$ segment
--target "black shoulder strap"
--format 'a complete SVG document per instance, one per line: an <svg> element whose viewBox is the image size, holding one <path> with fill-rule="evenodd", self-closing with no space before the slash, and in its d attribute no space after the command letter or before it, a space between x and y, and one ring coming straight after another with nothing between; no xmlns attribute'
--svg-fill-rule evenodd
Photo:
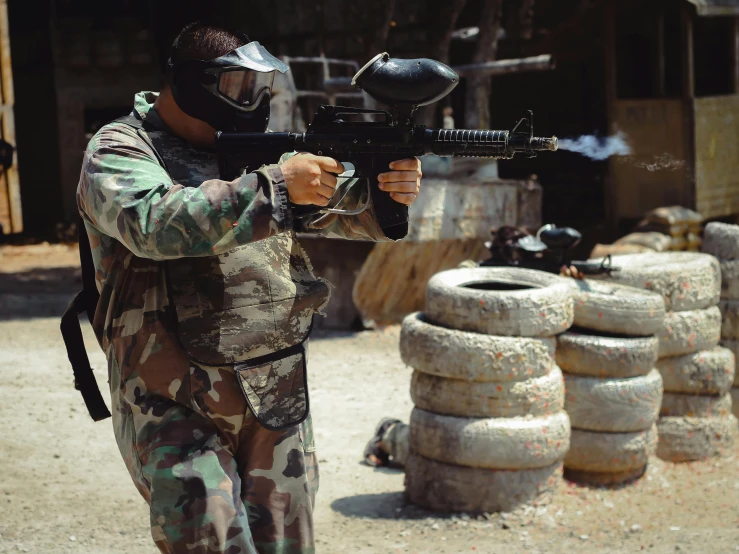
<svg viewBox="0 0 739 554"><path fill-rule="evenodd" d="M72 301L62 317L60 327L74 375L74 384L76 389L80 391L89 413L94 421L100 421L111 416L98 387L85 348L79 320L79 314L86 312L88 319L92 323L99 296L95 283L95 273L89 241L83 220L79 220L79 246L83 288Z"/></svg>
<svg viewBox="0 0 739 554"><path fill-rule="evenodd" d="M151 138L146 131L147 131L147 126L151 129L150 125L141 119L134 113L119 118L113 121L118 123L122 123L135 129L140 138L150 147L156 156L158 161L163 168L168 171L166 162L159 151L153 143Z"/></svg>

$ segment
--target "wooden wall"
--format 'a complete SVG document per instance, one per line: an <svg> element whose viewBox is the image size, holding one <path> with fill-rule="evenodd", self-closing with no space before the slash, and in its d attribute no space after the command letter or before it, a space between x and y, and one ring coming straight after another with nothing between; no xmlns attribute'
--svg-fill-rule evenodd
<svg viewBox="0 0 739 554"><path fill-rule="evenodd" d="M617 157L609 160L612 191L611 198L613 213L617 218L640 218L648 211L654 208L667 205L685 205L686 182L689 178L685 147L685 125L683 115L683 102L679 99L637 99L633 100L615 100L612 109L612 130L619 130L625 133L633 153L627 158Z"/></svg>
<svg viewBox="0 0 739 554"><path fill-rule="evenodd" d="M697 211L706 218L716 218L739 213L739 174L736 169L739 158L739 95L698 98L694 100L695 138L695 194Z"/></svg>

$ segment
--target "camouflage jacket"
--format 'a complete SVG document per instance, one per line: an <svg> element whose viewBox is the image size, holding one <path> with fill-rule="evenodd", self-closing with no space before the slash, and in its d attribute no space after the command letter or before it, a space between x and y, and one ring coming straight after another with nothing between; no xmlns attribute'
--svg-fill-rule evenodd
<svg viewBox="0 0 739 554"><path fill-rule="evenodd" d="M295 237L295 231L312 232L331 237L385 240L370 210L355 216L328 214L295 221L280 167L272 164L228 182L219 179L215 154L195 148L170 133L153 108L155 93L139 93L135 100L134 113L149 129L144 133L120 121L105 125L91 140L85 153L78 191L78 204L90 241L100 297L93 324L98 339L109 360L114 357L124 379L153 349L163 348L166 341L176 341L198 364L239 364L300 343L309 326L312 314L321 309L328 300L328 286L313 275L310 263ZM342 208L353 209L361 202L362 188L349 184L337 194ZM264 379L250 384L258 405Z"/></svg>

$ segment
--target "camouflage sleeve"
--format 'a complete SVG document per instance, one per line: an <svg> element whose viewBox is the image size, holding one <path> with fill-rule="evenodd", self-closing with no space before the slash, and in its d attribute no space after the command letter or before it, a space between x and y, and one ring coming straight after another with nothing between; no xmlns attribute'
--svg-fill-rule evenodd
<svg viewBox="0 0 739 554"><path fill-rule="evenodd" d="M297 232L317 234L331 238L336 238L374 241L379 242L392 240L386 237L376 220L374 208L370 205L367 209L356 215L343 215L327 213L306 217L296 217L294 227ZM369 193L366 183L362 183L353 178L337 185L336 191L328 207L350 211L354 211L368 205L369 199ZM280 163L295 154L291 153L282 156Z"/></svg>
<svg viewBox="0 0 739 554"><path fill-rule="evenodd" d="M91 142L85 154L78 191L78 203L82 216L102 232L120 241L137 256L159 260L182 257L218 255L243 244L260 240L290 229L293 224L287 189L279 165L265 166L257 172L245 174L233 181L209 180L196 187L186 187L174 183L146 143L132 131L120 127L109 130Z"/></svg>

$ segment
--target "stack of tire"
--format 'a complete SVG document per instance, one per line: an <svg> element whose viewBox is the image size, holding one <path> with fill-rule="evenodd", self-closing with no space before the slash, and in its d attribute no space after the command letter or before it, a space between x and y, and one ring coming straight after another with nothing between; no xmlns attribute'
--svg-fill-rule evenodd
<svg viewBox="0 0 739 554"><path fill-rule="evenodd" d="M510 511L521 505L546 501L561 479L563 459L570 445L570 422L564 410L564 387L562 375L554 360L556 341L554 336L567 330L573 322L573 298L578 291L572 280L539 271L515 268L465 268L446 271L431 277L427 287L425 313L411 314L404 319L400 340L401 358L414 369L410 393L415 405L410 418L410 455L405 468L406 495L412 503L437 511L487 512Z"/></svg>
<svg viewBox="0 0 739 554"><path fill-rule="evenodd" d="M663 394L662 378L655 367L659 344L656 335L662 327L665 315L664 301L660 295L623 285L586 280L577 283L582 292L575 303L574 322L576 327L558 337L556 360L564 372L566 393L565 406L572 425L571 448L564 460L565 476L570 480L591 485L615 485L632 481L640 477L646 469L649 456L655 454L657 443L657 422Z"/></svg>
<svg viewBox="0 0 739 554"><path fill-rule="evenodd" d="M735 360L739 357L739 225L735 225L713 222L706 225L704 232L703 252L715 256L719 260L721 272L721 299L718 306L722 312L721 345L729 350L734 354ZM732 409L735 416L739 417L739 372L735 372L734 379L730 391L732 402Z"/></svg>
<svg viewBox="0 0 739 554"><path fill-rule="evenodd" d="M620 283L657 292L664 298L666 311L664 323L658 334L659 344L659 359L656 364L664 382L664 393L658 426L659 437L657 455L664 460L676 462L689 461L724 455L732 451L736 432L736 419L731 412L731 398L727 393L733 379L733 355L726 349L718 346L721 328L721 314L718 305L721 288L719 263L714 257L706 254L687 252L666 252L619 256L614 259L614 265L621 269L613 273L610 279Z"/></svg>

